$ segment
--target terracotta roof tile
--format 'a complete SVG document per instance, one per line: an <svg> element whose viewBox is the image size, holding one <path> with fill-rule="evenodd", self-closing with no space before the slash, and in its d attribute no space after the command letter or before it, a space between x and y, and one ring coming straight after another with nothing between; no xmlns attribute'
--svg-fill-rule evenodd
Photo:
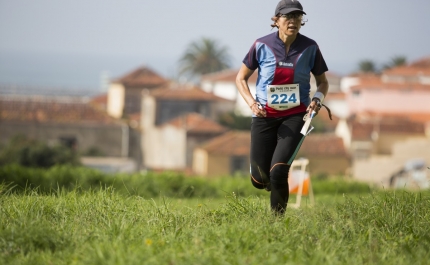
<svg viewBox="0 0 430 265"><path fill-rule="evenodd" d="M397 123L399 122L393 123L381 123L379 129L380 132L398 133L401 134L405 133L410 134L420 134L424 135L425 133L425 128L424 124L415 122L407 122L403 123Z"/></svg>
<svg viewBox="0 0 430 265"><path fill-rule="evenodd" d="M99 108L103 110L106 110L107 106L107 102L108 98L107 94L103 94L96 96L91 99L89 103L94 106Z"/></svg>
<svg viewBox="0 0 430 265"><path fill-rule="evenodd" d="M351 125L352 133L352 139L355 140L370 140L374 127L374 125L373 124L365 123L365 124L357 122L353 122Z"/></svg>
<svg viewBox="0 0 430 265"><path fill-rule="evenodd" d="M244 156L249 156L251 139L250 132L234 131L229 131L220 136L213 139L201 146L206 151L211 154L223 155Z"/></svg>
<svg viewBox="0 0 430 265"><path fill-rule="evenodd" d="M350 77L356 77L361 79L359 80L365 80L380 79L380 75L376 73L368 72L370 73L362 72L356 72L349 75L347 76Z"/></svg>
<svg viewBox="0 0 430 265"><path fill-rule="evenodd" d="M430 120L430 113L421 113L423 112L415 113L402 113L404 112L395 113L389 112L391 113L372 112L369 111L365 112L361 112L359 115L362 117L381 118L385 120L397 121L401 121L405 120L409 122L415 122L422 123L429 122Z"/></svg>
<svg viewBox="0 0 430 265"><path fill-rule="evenodd" d="M311 134L306 137L299 151L299 155L310 156L346 156L348 155L345 149L344 144L342 138L336 136L331 134Z"/></svg>
<svg viewBox="0 0 430 265"><path fill-rule="evenodd" d="M426 68L422 67L400 66L401 67L390 68L392 69L385 70L383 74L386 75L393 75L410 76L429 75L430 75L430 67Z"/></svg>
<svg viewBox="0 0 430 265"><path fill-rule="evenodd" d="M366 113L370 116L363 115L365 114L360 114L361 116L353 118L350 122L352 131L352 140L370 140L373 132L383 133L398 134L410 134L425 135L425 124L422 122L418 122L405 116L384 115L372 113Z"/></svg>
<svg viewBox="0 0 430 265"><path fill-rule="evenodd" d="M124 76L113 81L114 82L123 84L126 87L152 88L160 86L168 83L168 81L156 73L152 70L144 66L129 73Z"/></svg>
<svg viewBox="0 0 430 265"><path fill-rule="evenodd" d="M74 101L66 102L53 99L28 99L22 100L14 98L15 99L10 99L0 98L0 120L27 122L38 122L43 123L47 122L62 123L91 123L110 124L117 123L117 121L109 116L104 112L94 107L87 103Z"/></svg>
<svg viewBox="0 0 430 265"><path fill-rule="evenodd" d="M421 59L415 61L410 64L410 66L414 67L429 68L430 68L430 56L426 57L425 57Z"/></svg>
<svg viewBox="0 0 430 265"><path fill-rule="evenodd" d="M327 100L346 100L346 94L343 92L331 92L329 91L326 98L324 99Z"/></svg>
<svg viewBox="0 0 430 265"><path fill-rule="evenodd" d="M211 93L206 92L199 88L195 87L190 88L183 86L185 87L168 88L164 87L155 89L150 92L151 95L158 99L164 99L169 100L167 99L182 100L190 100L213 101L231 101L226 99L219 97Z"/></svg>
<svg viewBox="0 0 430 265"><path fill-rule="evenodd" d="M221 133L226 131L227 129L219 124L209 119L208 119L201 115L196 113L190 113L183 115L172 120L167 122L160 126L171 125L180 128L186 128L187 132L192 133Z"/></svg>
<svg viewBox="0 0 430 265"><path fill-rule="evenodd" d="M368 78L360 79L360 83L356 85L351 86L351 89L362 87L376 86L380 86L387 85L386 83L383 83L380 77L376 78Z"/></svg>
<svg viewBox="0 0 430 265"><path fill-rule="evenodd" d="M383 71L385 75L392 75L411 76L426 75L430 75L430 57L425 57L421 59L420 59L409 64L396 67Z"/></svg>
<svg viewBox="0 0 430 265"><path fill-rule="evenodd" d="M380 80L366 80L358 85L352 86L351 89L352 91L357 90L369 89L370 90L376 90L380 89L387 90L392 90L413 91L429 91L430 93L430 85L415 83L384 83Z"/></svg>

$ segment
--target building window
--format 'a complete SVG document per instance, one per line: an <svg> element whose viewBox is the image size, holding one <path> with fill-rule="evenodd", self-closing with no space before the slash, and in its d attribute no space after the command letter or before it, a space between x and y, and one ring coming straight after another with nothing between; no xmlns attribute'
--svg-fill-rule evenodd
<svg viewBox="0 0 430 265"><path fill-rule="evenodd" d="M201 114L203 116L207 117L208 115L207 104L201 103L199 104L197 104L197 113Z"/></svg>
<svg viewBox="0 0 430 265"><path fill-rule="evenodd" d="M356 90L355 90L353 91L352 92L352 97L356 98L360 97L360 91Z"/></svg>
<svg viewBox="0 0 430 265"><path fill-rule="evenodd" d="M230 160L230 173L232 174L239 173L243 173L247 172L246 157L244 156L232 156Z"/></svg>
<svg viewBox="0 0 430 265"><path fill-rule="evenodd" d="M126 95L124 110L124 114L130 114L139 113L141 109L140 107L141 105L141 101L140 97L137 96L132 94L128 94L130 95Z"/></svg>

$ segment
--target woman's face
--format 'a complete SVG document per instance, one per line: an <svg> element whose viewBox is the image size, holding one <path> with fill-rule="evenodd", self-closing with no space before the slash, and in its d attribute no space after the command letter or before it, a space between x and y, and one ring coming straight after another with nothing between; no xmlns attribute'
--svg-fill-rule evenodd
<svg viewBox="0 0 430 265"><path fill-rule="evenodd" d="M281 15L277 21L278 22L276 22L280 32L284 33L284 34L289 36L296 35L299 31L301 27L302 19L303 15L299 12L292 12L285 15Z"/></svg>

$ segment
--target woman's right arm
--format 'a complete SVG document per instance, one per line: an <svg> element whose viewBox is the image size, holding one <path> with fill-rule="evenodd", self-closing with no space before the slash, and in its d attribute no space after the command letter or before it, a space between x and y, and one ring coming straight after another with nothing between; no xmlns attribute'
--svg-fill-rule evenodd
<svg viewBox="0 0 430 265"><path fill-rule="evenodd" d="M258 117L264 117L266 116L266 112L264 108L258 103L255 100L251 93L248 84L248 80L249 78L253 73L255 71L250 69L244 64L243 63L237 75L236 80L236 85L239 91L239 92L254 114Z"/></svg>

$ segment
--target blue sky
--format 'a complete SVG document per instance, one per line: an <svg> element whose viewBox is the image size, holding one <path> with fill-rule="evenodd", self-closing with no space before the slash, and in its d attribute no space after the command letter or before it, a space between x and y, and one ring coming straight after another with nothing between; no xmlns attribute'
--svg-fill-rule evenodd
<svg viewBox="0 0 430 265"><path fill-rule="evenodd" d="M23 84L28 85L99 89L101 73L106 72L112 77L118 77L142 65L147 65L168 78L176 75L179 59L189 43L204 37L210 37L229 48L232 67L239 67L242 59L255 39L270 33L271 17L278 1L272 0L219 0L215 1L199 0L167 0L161 1L133 0L0 0L0 84ZM369 59L380 65L387 62L394 56L404 56L411 61L430 55L430 1L417 0L403 1L398 0L360 1L330 0L320 1L301 0L309 22L301 29L301 33L317 41L331 71L343 75L356 71L359 60Z"/></svg>

